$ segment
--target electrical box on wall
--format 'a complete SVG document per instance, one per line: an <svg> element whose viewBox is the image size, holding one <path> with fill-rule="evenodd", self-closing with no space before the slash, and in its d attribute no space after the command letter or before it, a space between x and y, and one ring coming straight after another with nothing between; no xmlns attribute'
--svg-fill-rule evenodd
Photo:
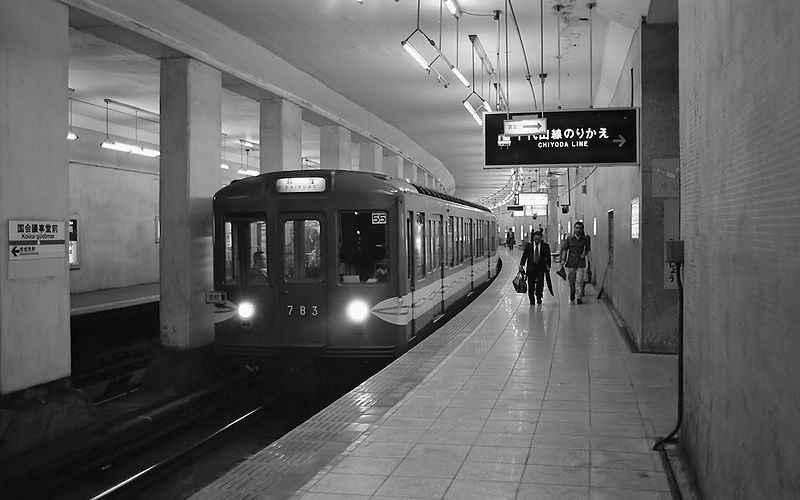
<svg viewBox="0 0 800 500"><path fill-rule="evenodd" d="M670 239L670 240L665 241L665 262L680 263L684 262L684 240L674 240Z"/></svg>
<svg viewBox="0 0 800 500"><path fill-rule="evenodd" d="M567 214L569 211L569 205L561 205L561 208L562 214Z"/></svg>

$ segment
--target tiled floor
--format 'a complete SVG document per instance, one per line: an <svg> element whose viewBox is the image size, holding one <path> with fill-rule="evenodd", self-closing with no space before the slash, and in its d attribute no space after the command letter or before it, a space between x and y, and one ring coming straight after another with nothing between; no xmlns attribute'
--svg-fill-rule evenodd
<svg viewBox="0 0 800 500"><path fill-rule="evenodd" d="M651 450L655 436L669 432L675 419L675 357L629 353L606 309L606 305L589 295L582 305L569 305L563 283L559 285L556 297L546 297L543 306L529 306L527 297L509 293L474 333L436 367L430 375L364 433L363 438L332 461L294 495L303 499L423 498L440 499L671 499L659 456Z"/></svg>
<svg viewBox="0 0 800 500"><path fill-rule="evenodd" d="M510 285L514 267L510 265L477 300L418 346L302 425L248 459L195 494L192 499L395 499L400 498L495 499L665 500L671 498L659 455L651 450L656 438L670 431L675 419L677 357L629 353L605 304L594 297L590 286L583 305L568 304L566 284L556 277L556 297L547 296L542 306L529 306L527 296L516 295ZM504 262L513 263L519 260L519 251L509 257L503 252Z"/></svg>

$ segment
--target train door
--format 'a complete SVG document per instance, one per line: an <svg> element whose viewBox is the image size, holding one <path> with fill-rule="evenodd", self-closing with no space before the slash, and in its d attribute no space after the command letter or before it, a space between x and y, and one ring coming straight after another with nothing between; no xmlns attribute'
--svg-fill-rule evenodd
<svg viewBox="0 0 800 500"><path fill-rule="evenodd" d="M408 290L410 290L411 296L409 307L411 318L411 330L410 335L413 337L416 333L413 308L414 301L415 281L415 263L416 259L415 246L415 238L413 220L413 211L408 211L406 219L406 232L407 254L407 270Z"/></svg>
<svg viewBox="0 0 800 500"><path fill-rule="evenodd" d="M470 292L474 291L474 282L475 278L474 273L474 254L475 256L474 245L475 241L474 236L474 224L472 219L468 219L467 226L467 243L468 259L470 267Z"/></svg>
<svg viewBox="0 0 800 500"><path fill-rule="evenodd" d="M434 215L435 219L434 243L435 261L437 266L438 266L439 280L441 284L441 297L438 315L443 316L445 311L445 299L444 295L445 291L444 281L445 275L445 269L444 246L443 244L444 236L443 232L444 228L444 219L442 215Z"/></svg>
<svg viewBox="0 0 800 500"><path fill-rule="evenodd" d="M277 340L280 345L315 346L323 346L327 344L327 301L326 244L327 234L324 213L293 213L279 215L280 230L279 257L280 272L277 317L278 331Z"/></svg>

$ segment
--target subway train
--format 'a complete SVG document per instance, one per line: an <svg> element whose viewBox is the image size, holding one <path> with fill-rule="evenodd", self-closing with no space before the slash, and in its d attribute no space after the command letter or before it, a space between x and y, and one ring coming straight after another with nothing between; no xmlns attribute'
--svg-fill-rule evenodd
<svg viewBox="0 0 800 500"><path fill-rule="evenodd" d="M215 309L215 348L222 358L355 357L359 358L396 357L441 324L441 320L499 273L497 218L485 207L379 173L335 170L276 171L236 181L218 191L213 198L214 256L214 288L226 294Z"/></svg>

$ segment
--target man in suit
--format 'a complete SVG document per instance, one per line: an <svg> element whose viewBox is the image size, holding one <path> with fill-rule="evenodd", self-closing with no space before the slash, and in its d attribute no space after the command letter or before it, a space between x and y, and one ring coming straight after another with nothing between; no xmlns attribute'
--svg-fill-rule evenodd
<svg viewBox="0 0 800 500"><path fill-rule="evenodd" d="M536 229L532 236L532 241L526 244L520 262L520 269L525 271L527 275L529 300L531 305L534 304L534 296L537 304L542 304L542 299L545 273L550 271L551 261L550 248L548 244L542 241L542 232ZM527 268L523 267L527 262Z"/></svg>

